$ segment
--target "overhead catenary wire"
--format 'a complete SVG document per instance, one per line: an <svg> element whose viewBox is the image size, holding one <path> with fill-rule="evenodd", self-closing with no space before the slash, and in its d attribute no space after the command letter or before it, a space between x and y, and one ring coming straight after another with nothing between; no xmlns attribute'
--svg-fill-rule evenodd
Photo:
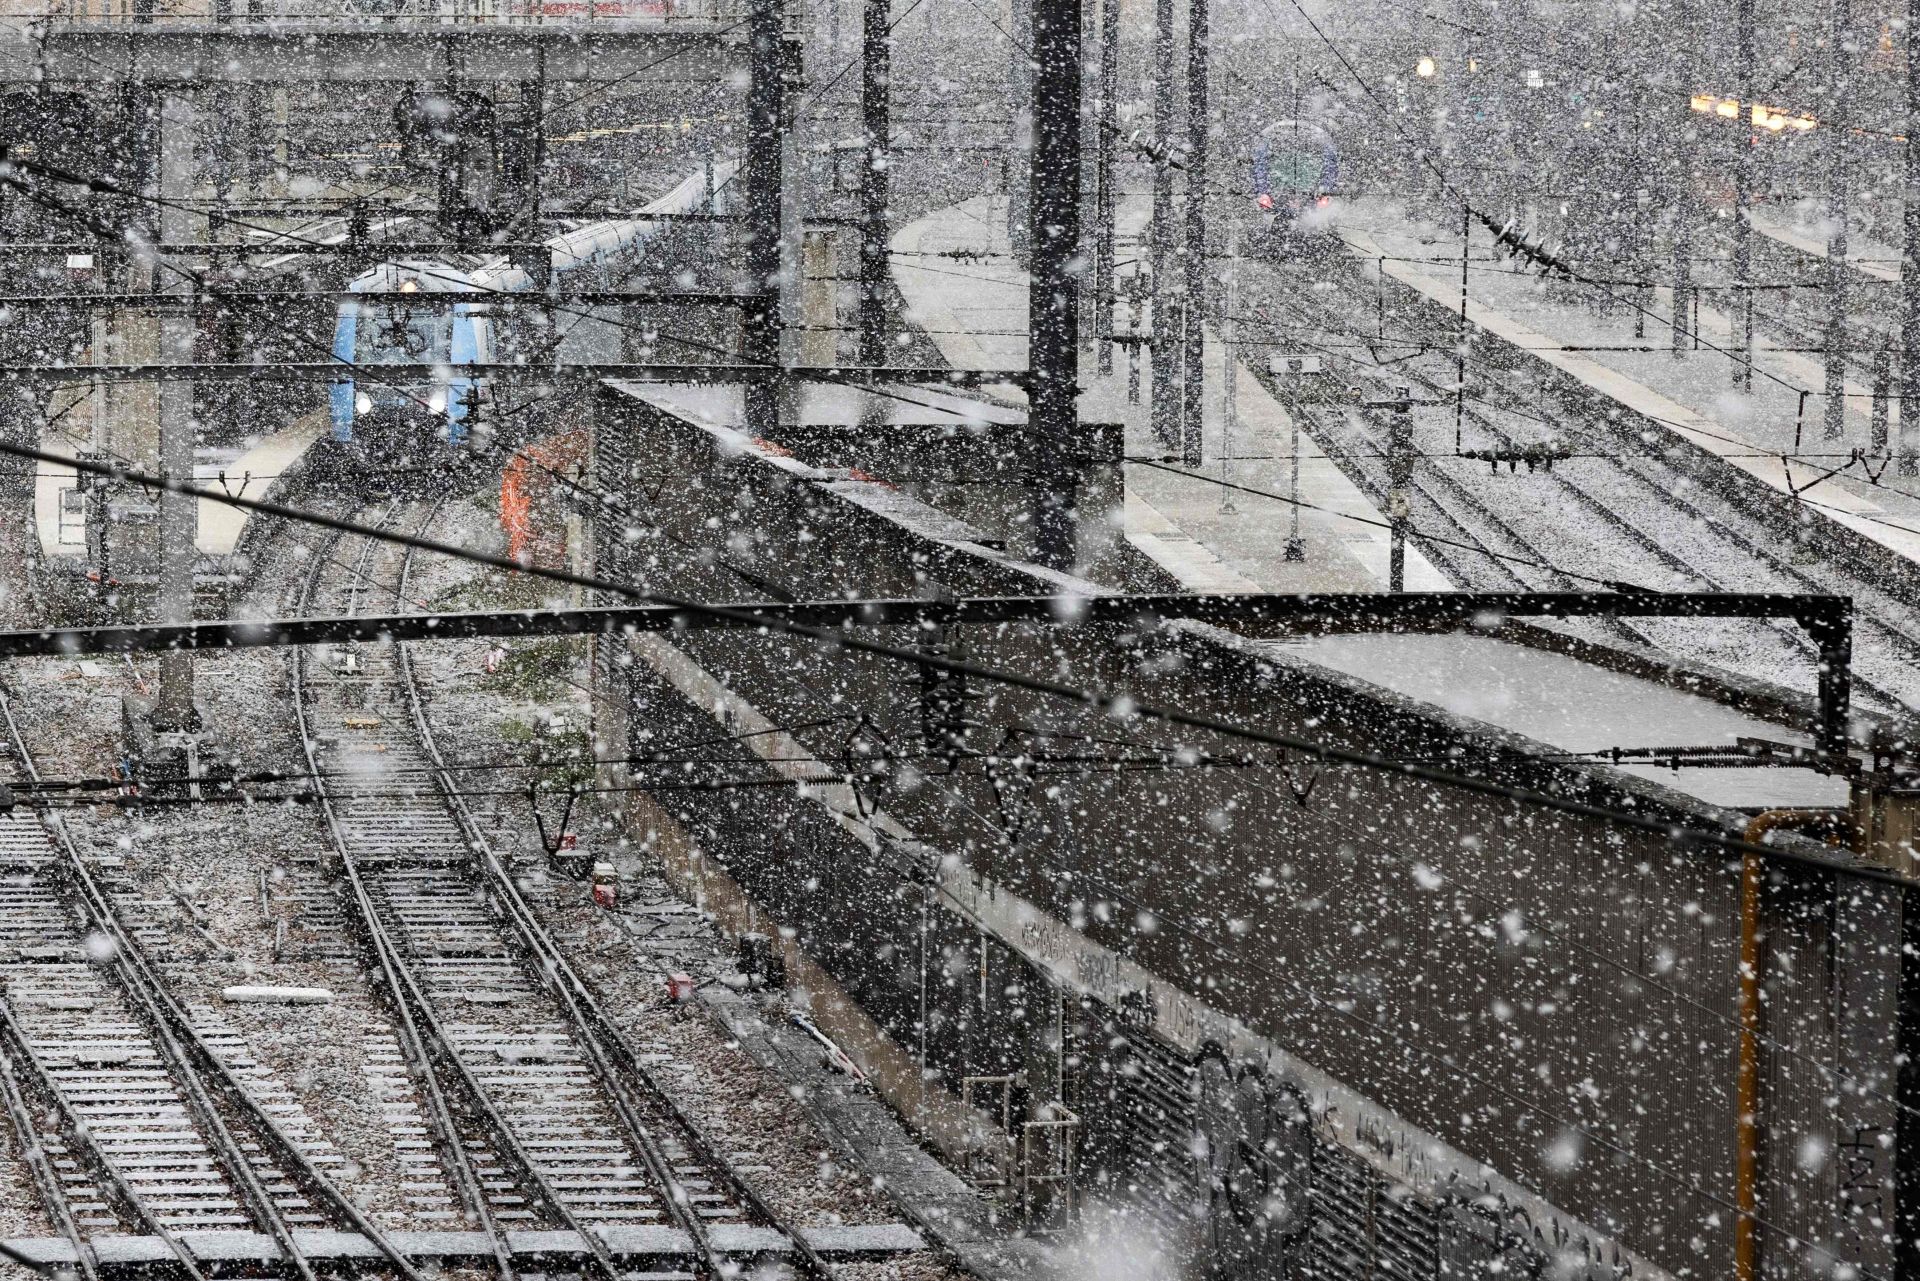
<svg viewBox="0 0 1920 1281"><path fill-rule="evenodd" d="M1129 464L1143 466L1285 504L1389 531L1397 527L1392 521L1346 512L1250 486L1170 465L1166 459L1142 455L1127 455L1124 461ZM1494 551L1480 545L1439 535L1408 524L1402 524L1409 537L1505 562L1541 569L1612 591L1648 592L1654 589L1566 569L1538 559Z"/></svg>
<svg viewBox="0 0 1920 1281"><path fill-rule="evenodd" d="M110 776L68 778L0 779L16 796L112 791L136 782L143 787L193 785L225 793L252 786L342 780L372 783L440 772L543 772L612 766L692 771L696 768L725 768L763 763L804 763L818 759L757 756L751 761L683 754L700 748L737 744L762 736L793 733L857 718L853 712L735 734L695 740L648 752L616 757L558 751L550 757L456 761L439 766L374 764L329 770L242 770L191 775L141 774L134 778ZM1185 748L1049 731L1024 731L1022 736L1058 738L1124 747L1143 754L1132 757L1068 754L1055 751L1008 752L905 750L889 745L862 759L887 767L928 762L994 764L1013 761L1098 769L1108 766L1166 766L1170 768L1267 768L1275 764L1249 754L1222 757ZM276 794L250 794L264 803L282 798Z"/></svg>
<svg viewBox="0 0 1920 1281"><path fill-rule="evenodd" d="M1558 1113L1535 1100L1516 1093L1461 1066L1452 1057L1424 1047L1402 1035L1329 1002L1309 991L1308 997L1316 1007L1353 1022L1396 1043L1415 1055L1439 1063L1451 1072L1491 1090L1526 1110L1569 1125L1599 1144L1712 1202L1718 1195L1700 1187L1695 1181L1595 1132L1582 1123ZM846 774L831 774L810 778L776 778L759 780L749 786L787 787L844 786L850 781ZM1156 916L1225 953L1239 958L1240 952L1223 944L1209 934L1175 918L1156 912ZM695 784L682 788L668 787L659 790L730 791L734 785ZM1121 901L1132 902L1125 894L1105 886L1095 874L1086 878ZM1295 986L1303 986L1297 975L1276 976ZM755 766L774 762L762 758L737 763ZM945 789L950 780L938 775L931 781ZM789 728L775 727L771 730L751 731L752 737ZM595 789L619 792L625 788ZM719 741L737 741L745 735ZM828 762L810 757L822 766ZM1267 969L1255 962L1255 969Z"/></svg>
<svg viewBox="0 0 1920 1281"><path fill-rule="evenodd" d="M212 495L215 497L215 501L221 501L221 497L218 495ZM65 459L58 459L63 466L66 463ZM1450 782L1454 782L1458 785L1461 780L1450 780ZM606 589L604 585L600 590L611 590L611 588L607 588ZM109 471L117 471L117 469L109 469ZM1079 691L1079 693L1085 693L1085 691ZM1200 728L1200 726L1194 726L1194 728ZM1206 726L1206 728L1212 728L1212 726ZM520 568L519 566L514 568ZM923 658L922 661L926 661Z"/></svg>
<svg viewBox="0 0 1920 1281"><path fill-rule="evenodd" d="M645 333L651 340L662 340L715 354L728 355L734 354L722 347L656 327L643 326L598 315L591 311L560 306L549 300L533 299L530 303L558 313L577 316L576 325L591 320ZM379 367L339 359L335 355L330 344L325 344L312 335L304 333L294 333L295 340L305 342L325 352L330 359L355 370L358 376L376 384L399 390L427 408L423 399L405 388L400 388L365 371ZM113 193L149 202L161 207L183 207L183 202L173 201L145 193L133 193L113 184L102 181L95 184ZM305 240L292 232L280 232L273 229L254 226L237 219L229 218L224 220L266 234L271 234L281 241L289 241L295 243L320 243ZM31 161L15 161L24 167L40 170L67 182L84 185L91 181L82 176L65 173ZM521 404L506 410L510 415L529 410L543 402L548 397L535 395ZM208 289L208 296L225 298L230 295L235 298L245 298L244 294L237 291L213 290ZM170 268L182 274L191 281L205 288L204 281L168 263ZM518 300L518 296L501 290L480 290L475 292L496 294L508 298ZM1849 398L1870 398L1873 393L1847 393ZM1561 345L1548 349L1555 350L1576 350L1571 345ZM1670 424L1684 430L1700 430L1689 425ZM32 191L26 191L30 198L48 202ZM1785 380L1774 378L1781 385L1792 389L1793 385ZM1581 276L1584 283L1617 283L1613 282L1596 282ZM920 270L938 271L943 269L921 267ZM1810 457L1814 455L1795 454L1788 456L1799 457ZM63 213L76 214L73 210L63 208ZM1423 341L1419 344L1424 347L1430 345ZM1875 479L1874 484L1879 485L1884 483ZM1898 492L1894 487L1883 486ZM556 336L555 343L562 339ZM49 206L59 208L58 204ZM967 274L955 272L950 274Z"/></svg>
<svg viewBox="0 0 1920 1281"><path fill-rule="evenodd" d="M163 209L187 208L191 212L202 212L157 194L135 191L106 179L77 174L9 153L0 162L0 179L29 197L85 222L92 222L80 211L50 202L51 198L20 182L15 170L37 174L99 194L113 195ZM717 345L682 335L595 315L592 310L566 306L557 299L549 299L546 305L555 312L642 332L652 333L712 354L731 356L735 353ZM466 286L465 292L481 297L522 298L522 293L497 287L474 286L464 277L437 275L416 262L376 257L372 265L402 268L435 281ZM210 288L204 278L163 258L155 258L208 297L245 301L244 292ZM223 223L275 235L281 244L319 246L325 243L252 224L230 216L222 216ZM363 362L338 361L360 370L370 367ZM96 225L96 234L109 234ZM331 344L324 345L331 356ZM368 248L378 250L377 242Z"/></svg>
<svg viewBox="0 0 1920 1281"><path fill-rule="evenodd" d="M1066 702L1124 722L1141 719L1303 753L1322 761L1450 787L1492 799L1618 824L1665 838L1678 845L1696 845L1725 854L1752 854L1773 862L1834 875L1904 887L1909 883L1900 873L1875 866L1841 863L1785 847L1751 843L1732 834L1516 786L1429 765L1139 701L1129 694L1091 689L870 640L848 633L762 615L727 605L693 601L571 571L551 569L423 537L379 529L287 505L224 494L183 481L87 460L69 460L0 440L0 454L74 466L89 472L287 519L304 522L676 610L788 635L823 646L829 651L846 651L983 680ZM1071 619L1072 597L1062 598L1063 618Z"/></svg>

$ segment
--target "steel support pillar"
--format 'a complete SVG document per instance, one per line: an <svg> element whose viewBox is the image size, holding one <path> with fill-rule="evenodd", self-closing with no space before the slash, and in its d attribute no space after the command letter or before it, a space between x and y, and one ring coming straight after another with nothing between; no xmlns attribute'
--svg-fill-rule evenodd
<svg viewBox="0 0 1920 1281"><path fill-rule="evenodd" d="M197 553L197 498L164 490L159 497L160 557L155 616L163 625L191 622L194 612L194 564ZM161 101L159 187L169 202L160 209L162 242L175 244L198 238L200 219L175 203L192 194L195 110L190 99L172 92ZM193 416L194 382L184 379L162 381L158 390L158 461L161 474L191 479L194 467L197 425ZM159 689L152 716L155 729L182 730L196 728L194 662L191 653L175 651L161 655ZM158 290L183 293L181 306L163 311L160 321L160 360L190 364L194 359L195 322L186 278L170 274L154 281Z"/></svg>
<svg viewBox="0 0 1920 1281"><path fill-rule="evenodd" d="M835 239L832 230L808 230L803 233L801 265L801 323L803 330L800 363L807 366L830 366L839 358L837 339L839 316L837 305L838 291L835 263Z"/></svg>
<svg viewBox="0 0 1920 1281"><path fill-rule="evenodd" d="M1902 890L1895 1046L1897 1068L1894 1093L1899 1109L1892 1163L1894 1198L1892 1229L1893 1275L1904 1278L1920 1276L1920 887ZM1920 20L1920 0L1909 6L1909 13ZM1916 143L1910 138L1908 143L1909 165ZM1910 234L1908 251L1911 255L1913 242ZM1908 188L1911 203L1914 188ZM1913 217L1910 202L1908 217Z"/></svg>
<svg viewBox="0 0 1920 1281"><path fill-rule="evenodd" d="M747 129L743 210L747 285L752 297L742 306L742 355L749 364L778 365L782 348L781 236L784 202L783 171L787 57L784 42L782 0L751 0L748 24L749 68L746 109ZM778 425L778 377L749 381L744 390L746 426L754 435L765 434Z"/></svg>
<svg viewBox="0 0 1920 1281"><path fill-rule="evenodd" d="M1168 321L1170 291L1166 283L1173 249L1174 170L1163 162L1154 163L1148 264L1151 275L1151 386L1150 419L1156 439L1168 454L1179 451L1180 437L1176 336ZM1156 0L1154 60L1154 125L1156 146L1165 154L1173 145L1174 78L1174 0Z"/></svg>
<svg viewBox="0 0 1920 1281"><path fill-rule="evenodd" d="M272 175L265 194L276 197L284 197L290 192L291 172L291 122L292 112L290 91L285 85L276 85L269 89L271 105L270 120L272 163Z"/></svg>
<svg viewBox="0 0 1920 1281"><path fill-rule="evenodd" d="M524 224L530 236L537 236L543 206L547 115L545 61L544 50L538 64L540 73L534 80L523 82L519 85L521 117L519 124L524 133L520 144L526 149L526 179Z"/></svg>
<svg viewBox="0 0 1920 1281"><path fill-rule="evenodd" d="M1851 349L1847 336L1849 280L1846 262L1849 238L1849 128L1845 121L1849 111L1850 56L1846 46L1850 33L1850 0L1829 0L1831 25L1830 36L1827 118L1833 123L1824 132L1827 138L1829 191L1827 217L1831 229L1827 249L1823 438L1831 440L1843 437L1846 411L1845 377Z"/></svg>
<svg viewBox="0 0 1920 1281"><path fill-rule="evenodd" d="M1670 326L1672 356L1679 358L1692 346L1697 346L1689 311L1693 290L1691 273L1696 216L1694 185L1696 146L1694 118L1691 113L1674 113L1679 133L1674 172L1677 180L1672 200L1673 226L1672 260L1673 279ZM1678 16L1679 77L1684 84L1697 83L1694 54L1693 5L1687 0L1680 0Z"/></svg>
<svg viewBox="0 0 1920 1281"><path fill-rule="evenodd" d="M1008 196L1008 235L1014 258L1024 264L1029 261L1033 192L1030 174L1034 154L1037 105L1037 88L1032 63L1038 60L1038 50L1021 49L1015 40L1009 50L1008 71L1009 129L1006 177ZM1031 30L1035 17L1035 0L1009 0L1008 31Z"/></svg>
<svg viewBox="0 0 1920 1281"><path fill-rule="evenodd" d="M1081 170L1081 36L1079 0L1033 0L1030 30L1034 66L1034 141L1029 165L1032 219L1029 301L1029 424L1033 453L1029 482L1036 496L1035 559L1052 569L1071 571L1077 556L1075 521L1078 474L1078 306L1076 277L1080 250Z"/></svg>
<svg viewBox="0 0 1920 1281"><path fill-rule="evenodd" d="M1115 222L1117 214L1117 193L1115 189L1115 144L1118 125L1118 60L1121 0L1104 0L1102 7L1099 59L1100 93L1100 123L1095 145L1097 195L1095 240L1093 325L1099 373L1104 376L1112 373L1114 344L1110 340L1114 326L1117 285L1115 262Z"/></svg>
<svg viewBox="0 0 1920 1281"><path fill-rule="evenodd" d="M1900 401L1895 451L1905 459L1917 445L1909 418L1910 411L1920 418L1920 38L1920 0L1908 0L1907 7L1906 138L1903 148L1904 171L1903 196L1903 256L1901 278L1901 324ZM1908 470L1903 460L1902 471Z"/></svg>
<svg viewBox="0 0 1920 1281"><path fill-rule="evenodd" d="M120 383L105 375L90 378L96 409L90 444L95 450L115 456L157 459L157 383ZM113 180L128 192L159 194L159 101L149 85L123 84L114 121L125 143L108 164ZM158 359L158 320L151 309L124 304L103 309L91 362L102 367L121 361L153 362ZM129 245L102 243L93 250L102 278L121 282L131 302L154 292L161 260L151 255L131 253ZM129 228L129 243L155 243L161 240L156 205L130 196L105 197L107 215ZM107 531L110 544L115 531Z"/></svg>
<svg viewBox="0 0 1920 1281"><path fill-rule="evenodd" d="M1807 609L1797 614L1797 621L1816 646L1818 659L1817 686L1820 721L1816 734L1816 750L1835 759L1847 752L1849 743L1848 728L1850 714L1853 625L1851 606L1849 602Z"/></svg>
<svg viewBox="0 0 1920 1281"><path fill-rule="evenodd" d="M863 41L861 98L864 146L861 193L862 213L858 275L859 297L859 361L868 367L884 364L887 357L886 303L888 295L888 269L891 136L890 123L890 84L892 43L889 0L866 0L863 15Z"/></svg>
<svg viewBox="0 0 1920 1281"><path fill-rule="evenodd" d="M31 394L27 388L0 390L0 439L10 443L32 446L39 444L37 427L41 416L38 407L45 398ZM0 465L0 507L9 512L8 520L27 520L32 512L36 485L36 466L24 460L12 459Z"/></svg>
<svg viewBox="0 0 1920 1281"><path fill-rule="evenodd" d="M1186 466L1197 467L1204 463L1204 356L1207 325L1207 205L1210 117L1209 88L1209 0L1190 0L1187 69L1189 154L1187 160L1184 277L1186 327L1182 349L1182 457Z"/></svg>
<svg viewBox="0 0 1920 1281"><path fill-rule="evenodd" d="M783 368L794 368L801 364L802 327L804 323L804 232L801 215L799 183L792 179L799 173L799 131L790 127L791 121L783 108L782 116L786 126L781 131L782 199L780 209L780 257L778 291L781 322L780 363Z"/></svg>

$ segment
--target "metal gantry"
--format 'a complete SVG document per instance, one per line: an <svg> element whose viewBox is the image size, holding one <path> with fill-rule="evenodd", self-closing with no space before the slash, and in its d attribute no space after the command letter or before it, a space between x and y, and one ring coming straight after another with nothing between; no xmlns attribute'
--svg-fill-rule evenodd
<svg viewBox="0 0 1920 1281"><path fill-rule="evenodd" d="M887 599L605 606L550 610L455 612L0 631L0 658L70 654L200 651L309 644L470 638L483 636L620 635L662 631L795 627L831 631L848 628L1010 623L1138 626L1176 620L1203 622L1242 630L1316 624L1343 630L1392 631L1496 625L1508 618L1786 618L1802 628L1819 652L1819 709L1813 731L1819 753L1837 761L1850 750L1852 603L1849 598L1817 595L1622 590L1603 592L1426 592L1276 595L1135 595L984 597L940 601Z"/></svg>

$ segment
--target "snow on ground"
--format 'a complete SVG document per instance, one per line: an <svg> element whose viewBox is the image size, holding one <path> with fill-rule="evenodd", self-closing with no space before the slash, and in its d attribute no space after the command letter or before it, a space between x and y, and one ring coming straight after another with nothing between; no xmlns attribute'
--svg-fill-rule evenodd
<svg viewBox="0 0 1920 1281"><path fill-rule="evenodd" d="M497 851L527 871L522 888L639 1052L668 1056L660 1071L666 1085L723 1152L752 1152L750 1180L777 1213L801 1226L898 1222L902 1216L868 1176L830 1161L831 1146L815 1130L801 1105L697 1007L673 1006L664 1001L666 973L691 965L697 979L712 981L734 969L717 931L704 921L677 944L669 968L618 921L591 903L587 884L547 873L530 804L523 795L529 773L512 769L460 769L456 777L475 792L496 789L517 794L478 799L475 804L495 817L487 826ZM515 687L483 672L487 641L454 641L412 647L429 714L450 766L527 761L529 749L522 727L551 724L556 713L566 727L586 725L585 670ZM460 600L467 609L528 604L527 587L483 567L424 557L416 567L416 598L425 601ZM841 1269L842 1275L881 1278L897 1267L902 1281L940 1281L954 1274L931 1255ZM666 901L673 895L655 871L624 857L623 896L630 905ZM448 529L468 546L486 546L496 535L484 505L450 507ZM601 808L589 798L574 812L583 850L612 854L615 843ZM508 669L514 656L556 644L551 640L507 641ZM561 802L544 800L551 832ZM585 641L566 641L577 657L584 663Z"/></svg>

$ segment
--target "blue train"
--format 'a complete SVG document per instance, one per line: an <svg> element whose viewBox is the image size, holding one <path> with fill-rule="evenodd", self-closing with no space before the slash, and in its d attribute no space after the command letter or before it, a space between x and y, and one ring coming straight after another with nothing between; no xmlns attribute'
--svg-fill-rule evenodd
<svg viewBox="0 0 1920 1281"><path fill-rule="evenodd" d="M512 352L502 352L489 298L525 292L533 283L528 271L503 257L470 270L444 263L406 260L379 264L352 281L337 306L332 355L349 372L331 385L329 414L332 439L360 466L384 468L433 467L466 439L475 408L486 391L486 379L463 371L463 367L512 360ZM661 216L705 209L711 184L714 213L728 213L738 164L730 161L696 173L628 218L594 223L547 240L551 271L560 290L585 288L592 273L606 286L615 285L672 225ZM561 305L562 334L586 336L610 328L605 319L594 323L586 308ZM416 367L385 378L377 373L381 365ZM417 366L445 367L423 380Z"/></svg>
<svg viewBox="0 0 1920 1281"><path fill-rule="evenodd" d="M345 367L369 370L365 378L346 377L331 384L330 423L334 440L366 456L377 452L397 463L411 456L422 442L461 443L471 411L476 380L455 373L452 366L482 363L492 358L471 296L478 292L469 274L445 263L404 261L380 264L352 281L337 307L332 356ZM415 373L379 377L379 365L447 365L446 375L422 381Z"/></svg>
<svg viewBox="0 0 1920 1281"><path fill-rule="evenodd" d="M1332 236L1337 209L1334 198L1340 175L1340 156L1331 134L1321 125L1304 120L1278 120L1257 134L1252 159L1253 192L1262 223L1258 247L1272 253L1293 254L1324 246Z"/></svg>

